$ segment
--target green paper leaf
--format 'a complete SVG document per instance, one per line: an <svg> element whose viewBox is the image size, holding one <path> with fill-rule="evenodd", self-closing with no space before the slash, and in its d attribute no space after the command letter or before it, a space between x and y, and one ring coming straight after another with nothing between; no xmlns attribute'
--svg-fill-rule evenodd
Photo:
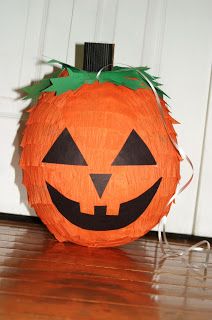
<svg viewBox="0 0 212 320"><path fill-rule="evenodd" d="M79 88L85 83L93 83L96 79L96 73L80 72L75 73L76 70L73 71L72 68L67 67L68 75L67 77L62 77L53 79L51 78L50 80L52 85L49 87L44 89L43 91L46 92L56 92L56 95L59 95L69 90L75 90Z"/></svg>
<svg viewBox="0 0 212 320"><path fill-rule="evenodd" d="M44 89L48 88L51 84L50 78L45 78L39 81L39 82L29 86L22 88L22 91L26 93L26 95L24 98L24 100L29 99L36 99ZM52 74L52 77L57 77L61 72L61 70L58 70Z"/></svg>
<svg viewBox="0 0 212 320"><path fill-rule="evenodd" d="M74 71L79 71L81 70L77 68L69 65L60 61L53 59L52 59L47 62L50 64L52 64L57 63L61 65L63 69L67 69L68 68Z"/></svg>
<svg viewBox="0 0 212 320"><path fill-rule="evenodd" d="M43 89L47 88L51 83L49 79L45 80L43 80L36 84L31 86L29 86L22 88L22 91L26 93L26 97L25 95L24 99L29 99L37 97Z"/></svg>

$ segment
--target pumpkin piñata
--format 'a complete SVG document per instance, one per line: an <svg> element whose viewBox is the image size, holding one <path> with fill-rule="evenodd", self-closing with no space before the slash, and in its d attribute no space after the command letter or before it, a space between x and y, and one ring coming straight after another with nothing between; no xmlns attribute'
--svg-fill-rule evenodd
<svg viewBox="0 0 212 320"><path fill-rule="evenodd" d="M21 144L23 150L20 163L23 170L23 181L27 189L30 204L35 210L37 214L59 241L70 241L81 245L101 247L121 245L141 237L156 225L164 215L168 214L170 207L166 205L175 192L180 176L180 156L170 140L169 136L176 141L176 134L173 127L175 121L170 115L161 91L155 77L148 75L146 67L136 69L115 67L110 71L102 71L98 78L96 73L80 70L62 63L62 71L49 79L45 79L33 86L24 88L29 98L40 95L37 102L29 112L29 116ZM155 96L149 85L141 75L143 73L154 86L160 98L168 134L164 126Z"/></svg>

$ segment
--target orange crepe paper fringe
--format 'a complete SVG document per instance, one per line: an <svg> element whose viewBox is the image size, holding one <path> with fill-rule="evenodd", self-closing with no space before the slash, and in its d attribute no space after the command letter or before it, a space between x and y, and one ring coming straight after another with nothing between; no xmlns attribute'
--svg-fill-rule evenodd
<svg viewBox="0 0 212 320"><path fill-rule="evenodd" d="M99 247L115 246L123 244L141 237L156 225L164 215L168 214L169 209L166 204L175 192L180 176L180 157L171 143L163 125L154 95L150 89L139 89L134 91L122 86L116 86L110 83L97 83L86 85L75 91L69 91L57 96L52 93L43 93L38 102L29 112L29 118L24 133L21 145L23 149L20 164L23 170L23 182L27 189L30 203L42 220L59 241L71 241L81 245ZM93 231L80 228L74 225L61 215L52 202L46 185L46 181L66 197L80 203L81 211L94 215L94 206L107 206L107 215L117 215L120 204L139 196L154 184L162 176L161 183L153 199L143 214L133 223L121 229L105 231ZM88 166L75 166L59 164L43 163L42 160L58 137L66 127L69 131L87 162ZM152 166L110 166L113 162L132 130L135 130L149 148L157 164ZM110 180L101 198L99 198L89 176L92 173L106 173L112 175ZM172 125L177 122L170 116L165 102L161 100L168 130L171 137L176 141L176 133Z"/></svg>

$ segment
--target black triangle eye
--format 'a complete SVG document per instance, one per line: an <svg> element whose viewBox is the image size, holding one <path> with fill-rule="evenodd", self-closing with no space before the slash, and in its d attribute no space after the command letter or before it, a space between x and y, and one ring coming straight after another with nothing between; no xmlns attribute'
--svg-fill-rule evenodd
<svg viewBox="0 0 212 320"><path fill-rule="evenodd" d="M44 158L42 162L49 163L59 164L76 165L87 166L87 164L84 158L76 144L67 129L64 129L62 133L60 135L56 140Z"/></svg>
<svg viewBox="0 0 212 320"><path fill-rule="evenodd" d="M147 146L137 133L133 130L124 144L121 150L118 155L113 162L112 165L116 166L127 165L156 165L156 162L152 154Z"/></svg>

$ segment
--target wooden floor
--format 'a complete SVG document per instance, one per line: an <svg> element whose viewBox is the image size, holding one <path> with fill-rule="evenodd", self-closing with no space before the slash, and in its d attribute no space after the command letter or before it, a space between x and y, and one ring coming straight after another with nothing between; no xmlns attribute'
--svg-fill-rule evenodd
<svg viewBox="0 0 212 320"><path fill-rule="evenodd" d="M180 258L161 260L161 254L157 239L152 236L147 236L138 241L118 248L98 249L85 248L72 244L64 244L56 242L43 225L39 224L22 222L0 221L0 320L12 319L19 320L63 320L67 319L80 320L107 320L114 319L129 320L162 319L160 320L212 319L212 264L209 264L207 278L203 277L203 272L198 273L185 265ZM190 261L196 263L202 261L202 253L193 253ZM191 244L181 240L182 241L172 243L175 248L185 247Z"/></svg>

